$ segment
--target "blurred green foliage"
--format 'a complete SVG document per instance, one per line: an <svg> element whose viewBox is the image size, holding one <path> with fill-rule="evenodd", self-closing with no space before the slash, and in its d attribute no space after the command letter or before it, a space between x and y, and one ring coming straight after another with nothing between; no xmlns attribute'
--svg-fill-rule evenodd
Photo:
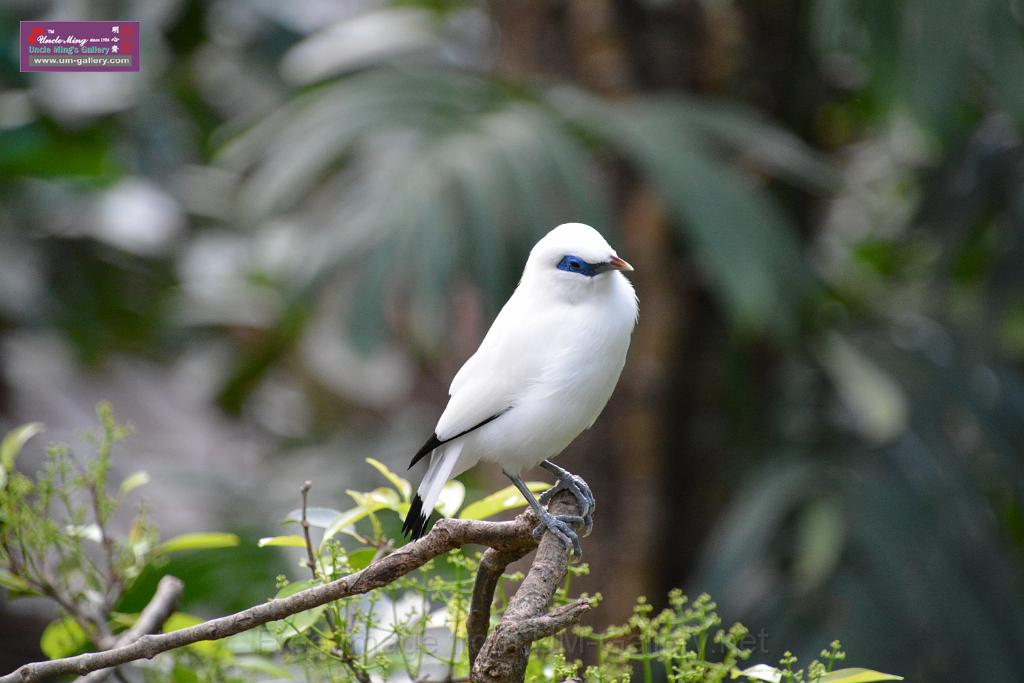
<svg viewBox="0 0 1024 683"><path fill-rule="evenodd" d="M121 633L132 626L154 592L145 572L189 576L188 592L202 594L204 576L185 565L169 566L165 559L176 554L232 548L217 559L227 571L213 577L219 589L242 576L237 565L248 562L234 533L191 532L157 543L157 533L140 514L124 536L112 528L125 496L149 481L141 471L124 480L113 495L109 481L112 448L128 431L116 423L108 405L101 404L102 435L96 440L97 454L72 465L67 447L53 447L34 482L14 468L20 449L43 428L34 422L10 432L0 444L3 503L0 507L0 582L12 596L44 596L56 602L63 614L44 629L39 646L47 658L56 659L112 647ZM300 669L307 680L366 681L373 678L448 679L468 676L467 622L480 552L470 559L460 547L427 563L422 568L370 593L325 604L220 640L196 642L154 661L139 660L146 681L194 681L293 680ZM649 683L657 673L669 682L747 680L822 683L865 683L902 678L865 669L832 669L845 656L837 641L805 670L794 669L797 659L787 652L779 668L761 664L739 670L757 642L740 623L723 630L715 605L705 593L691 604L680 590L670 592L668 607L659 613L641 596L628 623L598 632L592 627L575 627L571 638L548 637L535 644L526 675L530 681L558 681L582 675L585 681L628 681L635 670ZM357 572L393 551L402 537L396 525L409 511L411 484L374 459L368 462L391 484L368 492L348 491L358 506L345 512L308 506L309 484L302 488L302 507L288 515L284 523L302 526L304 535L261 538L259 547L297 547L305 551L300 566L313 577L296 580L280 574L275 598L284 598ZM465 507L460 518L483 519L526 504L508 490ZM437 511L453 517L461 508L466 490L455 480L447 485ZM493 621L496 625L509 603L510 584L522 579L522 573L499 577ZM556 608L571 603L572 577L586 575L587 565L571 566L553 601ZM201 617L174 611L161 627L165 633L202 623ZM593 648L595 664L585 667L577 656ZM311 530L320 537L314 547Z"/></svg>

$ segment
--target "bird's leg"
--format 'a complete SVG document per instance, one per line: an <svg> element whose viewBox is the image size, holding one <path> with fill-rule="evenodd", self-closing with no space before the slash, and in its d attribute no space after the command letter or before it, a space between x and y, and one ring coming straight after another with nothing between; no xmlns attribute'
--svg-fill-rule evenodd
<svg viewBox="0 0 1024 683"><path fill-rule="evenodd" d="M590 536L593 524L593 512L596 507L596 501L589 486L582 478L555 464L548 460L540 462L540 466L553 474L557 479L556 485L541 494L538 501L546 505L557 492L564 489L570 491L576 498L580 506L584 521L583 536Z"/></svg>
<svg viewBox="0 0 1024 683"><path fill-rule="evenodd" d="M534 537L539 539L546 529L555 535L572 553L577 558L582 557L582 551L577 534L570 525L584 525L584 518L576 515L552 515L543 507L519 476L503 470L506 475L523 495L540 520L540 524L533 531Z"/></svg>

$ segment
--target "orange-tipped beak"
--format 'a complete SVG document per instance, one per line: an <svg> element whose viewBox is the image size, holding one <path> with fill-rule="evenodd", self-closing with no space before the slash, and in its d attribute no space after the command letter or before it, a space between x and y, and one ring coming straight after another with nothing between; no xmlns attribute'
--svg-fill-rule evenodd
<svg viewBox="0 0 1024 683"><path fill-rule="evenodd" d="M609 263L612 268L622 271L634 271L634 269L627 261L617 256L615 256L610 259Z"/></svg>

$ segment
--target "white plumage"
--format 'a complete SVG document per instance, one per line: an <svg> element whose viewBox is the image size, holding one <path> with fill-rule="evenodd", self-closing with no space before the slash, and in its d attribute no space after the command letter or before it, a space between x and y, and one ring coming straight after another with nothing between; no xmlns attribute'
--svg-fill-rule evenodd
<svg viewBox="0 0 1024 683"><path fill-rule="evenodd" d="M421 535L445 482L483 460L498 463L515 482L519 473L559 454L581 432L592 425L606 404L621 373L638 310L635 292L621 270L632 270L595 229L577 222L558 226L539 241L531 251L519 285L498 315L477 351L463 366L450 385L450 399L431 437L412 462L430 453L430 463L405 527L415 538Z"/></svg>

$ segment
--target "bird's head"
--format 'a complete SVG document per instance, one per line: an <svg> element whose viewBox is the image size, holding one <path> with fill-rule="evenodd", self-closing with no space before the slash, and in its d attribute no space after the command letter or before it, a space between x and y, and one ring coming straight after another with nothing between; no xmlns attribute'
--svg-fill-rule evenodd
<svg viewBox="0 0 1024 683"><path fill-rule="evenodd" d="M591 289L620 271L633 271L632 266L617 255L615 251L594 228L580 223L567 223L554 228L534 246L529 256L524 274L524 280L572 291Z"/></svg>

